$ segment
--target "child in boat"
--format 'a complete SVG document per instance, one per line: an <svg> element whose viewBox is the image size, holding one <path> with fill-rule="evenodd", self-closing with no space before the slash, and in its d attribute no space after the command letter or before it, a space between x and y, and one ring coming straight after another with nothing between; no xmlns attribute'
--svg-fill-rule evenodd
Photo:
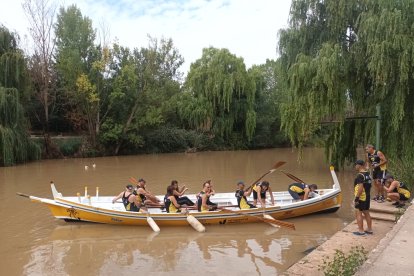
<svg viewBox="0 0 414 276"><path fill-rule="evenodd" d="M293 198L293 199L298 201L307 199L316 196L313 194L317 189L317 185L315 184L308 184L310 185L303 183L293 183L289 185L288 191Z"/></svg>
<svg viewBox="0 0 414 276"><path fill-rule="evenodd" d="M203 189L197 196L197 203L198 211L201 212L213 211L217 209L217 204L214 203L210 201L210 196L214 194L214 190L212 190L211 185L211 181L206 181L203 185Z"/></svg>
<svg viewBox="0 0 414 276"><path fill-rule="evenodd" d="M245 185L243 181L239 181L237 184L237 188L238 188L235 193L236 199L237 197L238 207L241 209L246 209L255 208L257 207L252 204L248 203L247 198L245 198L251 194L253 190L253 186L251 186L246 190L244 190Z"/></svg>
<svg viewBox="0 0 414 276"><path fill-rule="evenodd" d="M167 187L167 192L165 200L165 206L167 213L177 213L181 212L181 205L178 203L174 194L175 188L173 185L171 185Z"/></svg>
<svg viewBox="0 0 414 276"><path fill-rule="evenodd" d="M271 200L272 205L274 205L274 197L268 181L265 181L258 183L253 186L253 197L254 201L252 205L257 206L257 201L259 198L259 201L262 207L265 207L266 205L266 192L269 192Z"/></svg>
<svg viewBox="0 0 414 276"><path fill-rule="evenodd" d="M126 210L128 211L132 211L136 212L140 211L141 202L137 196L133 194L133 186L129 184L128 184L125 191L120 193L117 197L115 197L112 201L113 205L119 198L121 198Z"/></svg>

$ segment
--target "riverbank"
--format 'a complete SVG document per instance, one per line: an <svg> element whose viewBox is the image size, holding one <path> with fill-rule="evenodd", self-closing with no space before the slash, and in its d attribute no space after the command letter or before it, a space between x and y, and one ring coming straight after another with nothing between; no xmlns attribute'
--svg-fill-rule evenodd
<svg viewBox="0 0 414 276"><path fill-rule="evenodd" d="M414 205L409 206L404 214L390 232L383 238L375 249L371 253L368 259L355 275L359 276L366 275L368 276L373 275L381 275L385 276L390 275L414 275L414 264L412 261L412 257L414 253Z"/></svg>
<svg viewBox="0 0 414 276"><path fill-rule="evenodd" d="M336 250L340 250L347 255L354 246L363 246L365 250L369 252L367 261L361 269L360 275L395 275L396 268L400 271L399 267L399 262L406 261L406 266L410 266L410 262L403 257L410 256L410 252L414 251L412 247L414 243L413 238L407 238L414 230L414 220L407 223L408 219L414 217L414 207L410 206L406 212L401 218L397 224L391 220L397 215L391 213L395 208L388 202L379 204L374 201L372 205L373 211L373 235L367 235L360 237L353 235L353 232L357 230L356 220L352 222L343 229L335 234L328 240L288 269L284 275L324 275L321 267L326 260L332 260ZM398 243L394 243L394 246L389 249L387 246L398 236ZM394 256L392 258L398 265L394 266L390 265L390 256ZM408 251L398 245L402 243L406 246ZM384 248L392 252L383 254ZM390 274L384 274L384 271L390 271ZM412 274L402 273L401 275L414 275ZM383 270L382 266L387 267L387 270ZM377 266L379 261L382 265Z"/></svg>

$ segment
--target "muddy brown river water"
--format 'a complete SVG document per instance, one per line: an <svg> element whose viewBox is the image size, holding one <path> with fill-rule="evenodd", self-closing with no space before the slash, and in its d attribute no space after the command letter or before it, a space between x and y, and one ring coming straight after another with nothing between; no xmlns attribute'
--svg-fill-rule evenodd
<svg viewBox="0 0 414 276"><path fill-rule="evenodd" d="M209 152L186 154L182 153L84 159L48 160L0 169L0 207L2 223L0 229L0 275L128 275L132 274L165 275L172 273L190 275L279 275L305 255L307 251L322 243L352 219L351 197L354 172L351 167L338 173L345 200L337 213L314 215L290 219L296 226L296 231L274 228L264 223L209 226L206 233L199 233L188 227L164 227L158 235L148 227L119 226L84 223L68 223L54 219L47 207L15 195L20 192L41 197L52 197L49 183L52 179L62 195L74 195L78 192L83 193L85 185L93 192L96 186L100 186L100 195L118 195L127 183L130 176L146 178L148 189L157 194L164 194L167 186L173 178L190 188L189 193L198 193L204 180L212 178L217 192L234 191L237 180L245 180L248 184L270 169L274 163L280 160L287 161L283 169L310 183L317 183L320 188L328 188L333 183L321 149L305 149L302 162L298 164L296 152L289 149L268 149L270 150ZM285 190L292 181L281 173L275 172L266 178L271 184L273 191ZM92 168L92 163L96 163L96 168ZM85 171L85 164L90 168Z"/></svg>

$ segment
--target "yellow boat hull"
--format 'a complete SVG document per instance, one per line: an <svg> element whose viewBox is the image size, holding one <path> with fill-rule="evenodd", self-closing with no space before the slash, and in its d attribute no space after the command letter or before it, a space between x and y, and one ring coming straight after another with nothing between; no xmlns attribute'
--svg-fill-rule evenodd
<svg viewBox="0 0 414 276"><path fill-rule="evenodd" d="M342 202L342 193L339 191L328 198L315 202L310 201L307 205L305 200L302 205L298 206L291 205L281 206L274 206L268 207L264 210L261 208L245 210L238 210L231 213L222 211L202 212L190 212L196 218L204 225L224 224L245 223L257 222L261 220L255 217L255 215L261 218L264 212L276 219L283 219L324 212L335 212L340 206ZM109 224L147 226L147 214L138 212L117 211L100 208L73 202L62 199L42 201L48 206L53 216L60 219L76 221L84 221ZM179 226L188 225L185 214L176 213L172 214L167 213L149 214L159 226Z"/></svg>

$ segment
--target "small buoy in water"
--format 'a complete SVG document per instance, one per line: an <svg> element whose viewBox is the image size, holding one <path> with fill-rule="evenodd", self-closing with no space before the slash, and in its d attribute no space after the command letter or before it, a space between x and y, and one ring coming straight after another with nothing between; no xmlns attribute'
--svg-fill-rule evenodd
<svg viewBox="0 0 414 276"><path fill-rule="evenodd" d="M96 167L96 164L94 163L93 162L92 166L95 170Z"/></svg>
<svg viewBox="0 0 414 276"><path fill-rule="evenodd" d="M89 169L88 165L85 165L84 169L85 167L85 170L87 170Z"/></svg>

